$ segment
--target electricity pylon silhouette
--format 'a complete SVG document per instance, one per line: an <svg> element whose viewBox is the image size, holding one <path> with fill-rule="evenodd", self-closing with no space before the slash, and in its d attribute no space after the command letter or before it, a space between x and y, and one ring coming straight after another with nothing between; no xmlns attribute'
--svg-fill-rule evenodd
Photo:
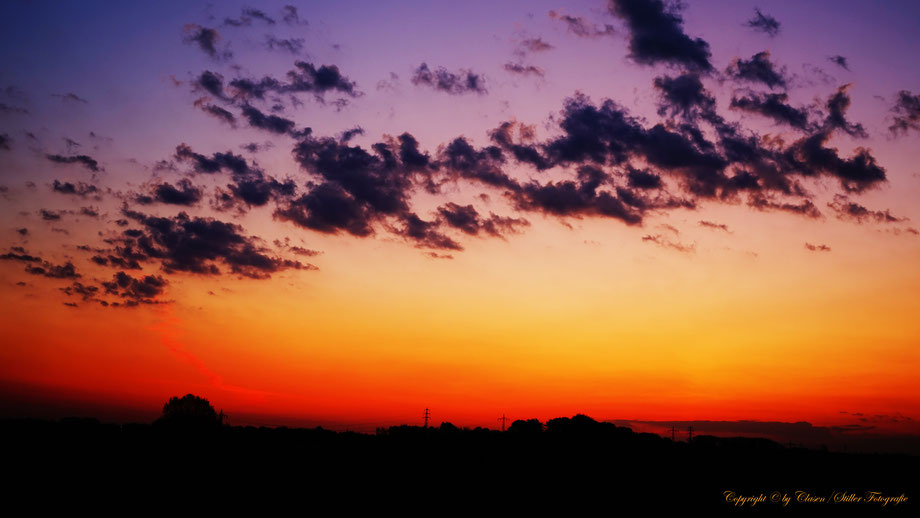
<svg viewBox="0 0 920 518"><path fill-rule="evenodd" d="M428 408L426 408L424 412L424 428L428 428L428 423L430 416L430 412Z"/></svg>
<svg viewBox="0 0 920 518"><path fill-rule="evenodd" d="M501 421L502 425L502 430L504 433L505 429L505 424L507 419L505 415L503 413L502 417L497 419L499 421Z"/></svg>

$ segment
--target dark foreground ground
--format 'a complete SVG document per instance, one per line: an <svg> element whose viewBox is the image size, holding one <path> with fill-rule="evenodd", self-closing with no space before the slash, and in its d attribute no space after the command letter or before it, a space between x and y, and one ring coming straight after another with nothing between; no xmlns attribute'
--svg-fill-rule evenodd
<svg viewBox="0 0 920 518"><path fill-rule="evenodd" d="M477 429L392 427L373 435L310 429L234 427L166 427L146 425L107 425L91 419L40 420L0 419L4 502L26 504L30 515L53 509L109 511L131 515L155 509L181 514L256 506L260 514L336 515L379 514L391 508L403 514L543 515L660 516L664 512L704 511L703 515L785 513L816 515L878 515L918 513L918 456L839 453L785 447L765 439L694 437L692 443L678 442L579 417L557 421L553 430L504 432ZM879 492L874 502L832 502L841 492L865 499L868 492ZM733 500L726 492L753 500ZM908 501L894 501L903 494Z"/></svg>

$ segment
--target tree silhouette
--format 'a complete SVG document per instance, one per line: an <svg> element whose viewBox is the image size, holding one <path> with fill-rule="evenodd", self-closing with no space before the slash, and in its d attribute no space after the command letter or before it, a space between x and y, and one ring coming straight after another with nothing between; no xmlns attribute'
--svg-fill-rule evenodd
<svg viewBox="0 0 920 518"><path fill-rule="evenodd" d="M439 428L441 432L451 433L460 432L461 430L456 426L449 422L442 422Z"/></svg>
<svg viewBox="0 0 920 518"><path fill-rule="evenodd" d="M215 428L221 426L221 419L211 405L208 400L191 394L180 397L173 397L163 406L163 415L153 424L161 426L196 428Z"/></svg>
<svg viewBox="0 0 920 518"><path fill-rule="evenodd" d="M543 424L537 419L529 419L525 420L515 420L508 429L509 432L516 433L525 433L530 434L535 433L539 433L543 431Z"/></svg>

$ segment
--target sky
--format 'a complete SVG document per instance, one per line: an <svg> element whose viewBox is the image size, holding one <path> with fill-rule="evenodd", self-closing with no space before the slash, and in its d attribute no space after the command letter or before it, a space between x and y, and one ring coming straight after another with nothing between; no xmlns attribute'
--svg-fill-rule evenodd
<svg viewBox="0 0 920 518"><path fill-rule="evenodd" d="M0 320L0 412L11 416L91 414L119 420L153 420L168 397L191 393L207 398L236 424L295 424L359 430L420 421L427 407L435 423L496 427L498 417L546 419L580 412L603 420L805 422L851 433L920 433L920 267L920 167L916 164L920 124L920 35L913 29L920 10L915 2L788 2L623 0L468 2L287 2L4 2L0 9Z"/></svg>

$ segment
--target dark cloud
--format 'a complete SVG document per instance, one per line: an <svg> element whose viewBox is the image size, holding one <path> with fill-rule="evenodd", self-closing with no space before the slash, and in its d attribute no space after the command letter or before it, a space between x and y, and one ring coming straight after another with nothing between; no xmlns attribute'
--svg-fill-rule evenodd
<svg viewBox="0 0 920 518"><path fill-rule="evenodd" d="M522 41L518 48L521 53L534 53L552 50L554 46L544 40L540 37L535 38L529 38Z"/></svg>
<svg viewBox="0 0 920 518"><path fill-rule="evenodd" d="M888 129L893 133L906 133L911 129L920 131L920 94L914 95L909 91L905 90L901 90L898 94L896 103L891 111L895 114L893 123Z"/></svg>
<svg viewBox="0 0 920 518"><path fill-rule="evenodd" d="M224 87L224 80L221 74L209 71L204 71L194 80L193 85L198 88L218 98L225 98Z"/></svg>
<svg viewBox="0 0 920 518"><path fill-rule="evenodd" d="M150 194L140 195L135 198L138 203L145 205L155 203L160 203L184 206L193 206L198 204L202 197L202 190L198 187L193 185L189 179L180 179L176 186L165 182L154 186L150 190Z"/></svg>
<svg viewBox="0 0 920 518"><path fill-rule="evenodd" d="M28 229L24 227L16 229L16 232L21 236L27 236L29 233Z"/></svg>
<svg viewBox="0 0 920 518"><path fill-rule="evenodd" d="M266 76L257 81L249 78L240 78L234 79L229 82L229 87L234 89L237 97L263 99L270 92L282 93L288 87L276 79L268 76Z"/></svg>
<svg viewBox="0 0 920 518"><path fill-rule="evenodd" d="M819 244L817 245L806 242L804 246L807 250L815 252L830 252L831 248L824 244Z"/></svg>
<svg viewBox="0 0 920 518"><path fill-rule="evenodd" d="M339 142L343 144L347 143L357 136L364 135L365 133L364 129L356 126L356 127L344 131L340 134L339 138Z"/></svg>
<svg viewBox="0 0 920 518"><path fill-rule="evenodd" d="M526 219L520 218L501 217L493 213L487 218L482 218L472 205L462 206L451 202L438 208L439 217L448 225L470 235L478 235L483 232L494 237L499 237L518 232L520 227L531 225Z"/></svg>
<svg viewBox="0 0 920 518"><path fill-rule="evenodd" d="M660 124L647 128L608 98L600 107L592 105L584 96L577 96L566 100L561 126L564 134L546 144L546 152L554 164L565 164L590 162L598 164L624 165L634 158L641 158L651 167L668 171L678 176L685 189L694 195L712 197L729 182L725 172L728 162L692 125L671 129Z"/></svg>
<svg viewBox="0 0 920 518"><path fill-rule="evenodd" d="M663 184L660 176L646 171L629 167L627 173L628 182L630 187L642 189L658 189L662 188Z"/></svg>
<svg viewBox="0 0 920 518"><path fill-rule="evenodd" d="M139 224L141 229L128 229L118 241L113 255L126 260L157 261L165 273L184 272L206 275L216 275L222 273L217 264L222 264L235 274L252 278L268 278L274 273L289 269L312 269L316 267L296 261L267 255L262 247L258 246L256 238L243 235L241 226L211 218L191 217L183 212L171 218L148 216L128 210L126 215Z"/></svg>
<svg viewBox="0 0 920 518"><path fill-rule="evenodd" d="M851 123L846 119L845 115L851 103L851 100L847 91L851 85L847 84L838 88L836 92L827 100L826 107L828 111L825 126L828 130L839 129L854 137L866 138L868 135L864 127L858 123Z"/></svg>
<svg viewBox="0 0 920 518"><path fill-rule="evenodd" d="M2 133L0 136L0 149L5 150L10 150L12 141L11 137L7 133Z"/></svg>
<svg viewBox="0 0 920 518"><path fill-rule="evenodd" d="M780 23L773 17L769 15L765 15L757 8L755 8L755 14L745 25L757 31L765 33L771 37L775 37L780 30Z"/></svg>
<svg viewBox="0 0 920 518"><path fill-rule="evenodd" d="M254 153L274 147L274 143L270 141L267 141L263 143L252 142L245 144L240 145L240 148L250 153Z"/></svg>
<svg viewBox="0 0 920 518"><path fill-rule="evenodd" d="M292 5L285 5L282 9L282 20L286 23L290 25L299 25L301 24L306 25L309 23L305 20L300 19L298 11L296 7Z"/></svg>
<svg viewBox="0 0 920 518"><path fill-rule="evenodd" d="M120 270L114 275L112 280L107 282L101 282L106 294L114 295L126 300L129 305L138 304L153 304L161 302L155 299L164 293L169 281L161 276L147 275L139 278L135 278Z"/></svg>
<svg viewBox="0 0 920 518"><path fill-rule="evenodd" d="M302 141L294 148L294 154L297 161L305 170L323 177L325 181L335 182L348 192L359 203L366 204L374 213L391 214L402 213L408 211L408 191L411 186L411 177L407 170L399 167L399 159L390 147L383 143L373 146L374 154L369 153L359 146L350 146L329 138L319 139L308 138Z"/></svg>
<svg viewBox="0 0 920 518"><path fill-rule="evenodd" d="M219 52L216 46L221 37L216 29L204 27L196 24L186 24L183 28L183 42L196 45L211 58L218 60L232 58L232 53L228 50L224 50L223 52Z"/></svg>
<svg viewBox="0 0 920 518"><path fill-rule="evenodd" d="M591 38L614 35L616 32L613 26L607 24L600 26L587 21L585 18L565 14L561 12L551 10L548 14L549 18L565 23L568 31L577 36L585 38Z"/></svg>
<svg viewBox="0 0 920 518"><path fill-rule="evenodd" d="M519 134L525 131L526 126L512 122L504 122L497 128L490 132L491 140L501 148L510 152L517 161L521 163L526 163L531 165L538 170L544 170L552 166L547 159L536 146L514 141L513 136L513 130L517 127ZM525 140L522 134L519 140Z"/></svg>
<svg viewBox="0 0 920 518"><path fill-rule="evenodd" d="M69 182L62 182L58 180L54 180L52 184L52 191L68 195L73 195L81 197L87 197L91 196L99 198L100 190L95 185L84 183L86 182L77 182L76 184Z"/></svg>
<svg viewBox="0 0 920 518"><path fill-rule="evenodd" d="M316 139L307 137L294 148L295 158L304 170L323 179L322 183L313 186L310 192L275 212L276 217L309 228L325 232L345 231L358 236L371 235L373 223L387 217L398 217L406 223L406 232L417 230L421 225L409 215L409 193L417 183L426 183L430 178L428 174L429 157L418 150L416 140L410 134L404 134L390 143L380 142L371 146L373 152L330 138Z"/></svg>
<svg viewBox="0 0 920 518"><path fill-rule="evenodd" d="M267 115L247 104L242 107L242 113L246 118L250 126L268 131L277 134L286 134L291 133L294 129L295 125L294 121L275 115Z"/></svg>
<svg viewBox="0 0 920 518"><path fill-rule="evenodd" d="M180 161L190 161L193 163L194 173L213 174L228 166L225 162L216 158L212 159L200 154L196 153L187 145L183 143L176 147L175 158ZM237 163L242 163L242 167L248 168L244 158L228 153L230 159Z"/></svg>
<svg viewBox="0 0 920 518"><path fill-rule="evenodd" d="M312 63L297 61L293 70L289 71L287 75L290 82L286 91L297 92L313 92L319 94L323 94L330 91L334 91L354 97L358 95L355 83L342 75L337 66L333 65L322 65L317 69Z"/></svg>
<svg viewBox="0 0 920 518"><path fill-rule="evenodd" d="M96 286L89 285L85 285L75 280L71 285L58 289L69 296L80 296L83 302L97 300L97 295L100 288Z"/></svg>
<svg viewBox="0 0 920 518"><path fill-rule="evenodd" d="M794 143L785 151L783 158L786 167L805 176L827 175L838 179L842 187L848 192L862 192L887 180L885 169L878 165L868 149L862 148L857 148L853 157L849 158L841 158L835 148L825 147L831 133L825 131L802 139Z"/></svg>
<svg viewBox="0 0 920 518"><path fill-rule="evenodd" d="M300 54L303 52L305 45L305 38L278 38L270 35L266 37L266 45L270 51L277 49L296 55Z"/></svg>
<svg viewBox="0 0 920 518"><path fill-rule="evenodd" d="M418 142L410 133L404 133L398 136L398 157L405 169L410 172L426 172L431 163L431 159L429 155L419 150Z"/></svg>
<svg viewBox="0 0 920 518"><path fill-rule="evenodd" d="M479 233L481 226L479 215L475 208L471 205L464 206L460 206L454 203L450 203L438 208L438 212L447 224L460 230L468 234L475 235Z"/></svg>
<svg viewBox="0 0 920 518"><path fill-rule="evenodd" d="M43 276L45 277L59 279L67 279L80 278L81 276L76 270L75 266L69 261L62 265L55 265L44 261L39 265L27 265L25 271L30 274Z"/></svg>
<svg viewBox="0 0 920 518"><path fill-rule="evenodd" d="M293 246L288 249L293 253L303 256L310 257L316 256L321 254L322 252L297 246Z"/></svg>
<svg viewBox="0 0 920 518"><path fill-rule="evenodd" d="M45 154L47 159L53 162L66 164L70 164L74 163L79 164L94 172L98 172L102 170L96 160L87 155L80 155L64 156L56 154Z"/></svg>
<svg viewBox="0 0 920 518"><path fill-rule="evenodd" d="M99 217L100 214L97 208L93 207L81 207L77 213L78 214L83 216L94 217Z"/></svg>
<svg viewBox="0 0 920 518"><path fill-rule="evenodd" d="M675 77L657 77L654 81L654 85L661 95L661 100L658 111L659 115L681 115L688 119L692 119L701 111L705 113L712 112L715 108L715 99L707 92L703 86L698 73L686 73Z"/></svg>
<svg viewBox="0 0 920 518"><path fill-rule="evenodd" d="M410 212L403 215L403 228L397 231L397 232L415 243L417 247L446 250L453 250L460 251L464 248L458 243L449 237L439 231L440 222L434 221L427 221L423 220L414 213Z"/></svg>
<svg viewBox="0 0 920 518"><path fill-rule="evenodd" d="M238 97L263 99L267 93L287 94L296 93L313 93L320 101L327 92L336 92L352 97L356 97L362 94L357 90L356 84L343 75L336 65L323 65L317 68L314 64L302 61L295 61L295 68L287 73L288 82L286 83L269 76L265 76L261 79L239 78L230 81L229 86L234 89Z"/></svg>
<svg viewBox="0 0 920 518"><path fill-rule="evenodd" d="M207 103L203 103L198 105L204 112L214 117L223 122L228 123L231 127L235 127L236 119L233 113L217 105Z"/></svg>
<svg viewBox="0 0 920 518"><path fill-rule="evenodd" d="M826 205L835 212L838 219L845 220L851 220L860 223L868 221L879 223L892 223L903 222L907 220L906 218L899 218L892 215L888 209L883 211L871 210L857 203L852 201L846 196L838 194L834 196L834 200Z"/></svg>
<svg viewBox="0 0 920 518"><path fill-rule="evenodd" d="M636 62L644 65L667 64L682 66L688 69L706 72L712 69L709 59L711 55L708 43L700 38L693 39L683 31L683 20L678 10L678 4L667 5L661 0L609 0L609 11L624 21L629 31L629 43L630 57Z"/></svg>
<svg viewBox="0 0 920 518"><path fill-rule="evenodd" d="M228 26L239 27L252 25L253 21L255 20L263 22L268 25L275 25L275 20L262 11L254 8L243 8L239 18L225 18L223 24Z"/></svg>
<svg viewBox="0 0 920 518"><path fill-rule="evenodd" d="M731 233L731 232L726 224L717 223L705 220L701 220L697 223L702 227L709 228L719 230L726 232Z"/></svg>
<svg viewBox="0 0 920 518"><path fill-rule="evenodd" d="M719 116L713 96L704 88L699 66L678 74L656 78L654 86L660 95L659 112L670 117L664 123L650 124L609 99L597 104L580 94L566 100L560 114L552 118L558 125L552 138L537 141L533 127L507 121L488 133L491 143L480 148L461 136L440 145L433 157L419 148L418 141L408 133L363 146L353 144L362 130L357 127L327 138L293 130L293 121L257 110L245 99L264 97L275 103L275 94L293 93L298 80L235 80L225 87L214 88L235 105L249 110L254 125L279 134L297 134L292 156L309 177L300 191L292 180L279 181L266 175L256 164L230 152L202 155L185 145L177 147L175 160L190 164L196 174L229 173L233 183L219 189L213 207L223 210L275 203L273 217L307 229L365 237L384 230L419 247L440 250L462 250L455 234L501 237L527 226L526 219L481 214L471 205L443 203L433 215L423 215L411 202L418 189L437 196L451 182L469 182L496 188L516 210L563 218L608 217L633 225L641 224L647 215L677 208L695 209L699 198L735 203L743 202L756 210L789 212L815 218L822 216L803 185L804 179L828 177L838 180L846 192L860 192L886 181L885 172L867 149L857 149L851 157L842 157L828 143L837 130L853 134L857 126L844 119L850 101L843 87L827 103L828 115L823 125L810 125L805 109L790 108L786 94L737 94L732 107L773 117L805 132L805 136L789 143L778 138L759 135ZM123 252L108 254L141 263L152 259L137 243L118 243ZM552 181L511 176L520 170L519 163L539 172L555 168ZM677 243L676 248L652 234L649 240L670 248L692 250L692 246ZM148 231L130 228L125 240L141 240ZM96 254L108 264L114 264L106 254ZM728 229L714 222L710 228ZM218 258L204 265L222 264Z"/></svg>
<svg viewBox="0 0 920 518"><path fill-rule="evenodd" d="M474 148L464 137L458 137L439 150L438 162L445 172L453 179L461 178L512 191L520 191L521 187L516 180L507 175L501 168L505 161L501 148L494 146L478 149Z"/></svg>
<svg viewBox="0 0 920 518"><path fill-rule="evenodd" d="M771 88L779 87L784 88L787 86L787 81L784 71L776 67L770 60L770 55L769 51L762 51L752 56L748 61L740 58L735 58L726 70L726 74L740 81L745 81L755 83L761 83Z"/></svg>
<svg viewBox="0 0 920 518"><path fill-rule="evenodd" d="M310 183L308 192L295 199L286 200L274 213L275 218L321 232L334 233L342 231L361 237L372 234L376 223L394 220L402 224L394 232L429 246L439 242L449 248L448 241L440 238L435 224L421 219L410 210L409 198L412 191L420 186L431 192L438 191L432 177L434 167L429 156L419 151L416 139L407 132L397 138L373 144L370 152L359 146L352 146L340 139L326 138L318 139L310 137L303 139L294 149L294 157L305 171L321 179L320 183Z"/></svg>
<svg viewBox="0 0 920 518"><path fill-rule="evenodd" d="M523 185L520 193L516 194L515 199L518 209L536 211L561 216L598 216L618 219L629 225L635 225L642 222L641 208L634 208L635 200L641 199L626 189L618 190L615 195L609 191L598 191L601 184L609 180L606 173L594 166L582 166L578 171L578 181L563 181L540 184L533 182Z"/></svg>
<svg viewBox="0 0 920 518"><path fill-rule="evenodd" d="M273 199L281 197L289 197L295 194L296 187L292 180L280 181L267 175L260 169L254 165L250 165L245 158L229 151L215 153L210 157L195 152L188 146L184 144L177 147L175 158L180 161L191 162L196 173L214 174L224 171L229 172L233 182L227 186L228 190L219 195L217 202L218 208L222 210L228 210L235 207L242 209L242 206L263 206Z"/></svg>
<svg viewBox="0 0 920 518"><path fill-rule="evenodd" d="M695 252L695 245L693 244L688 245L680 242L669 239L668 237L661 234L655 234L653 235L645 235L641 238L643 242L652 243L660 247L675 250L684 253L691 253Z"/></svg>
<svg viewBox="0 0 920 518"><path fill-rule="evenodd" d="M34 256L21 247L17 246L11 248L10 251L0 256L0 260L12 261L16 261L28 263L39 263L43 262L42 257Z"/></svg>
<svg viewBox="0 0 920 518"><path fill-rule="evenodd" d="M848 71L850 70L847 58L841 55L834 55L836 56L827 57L829 61L844 69Z"/></svg>
<svg viewBox="0 0 920 518"><path fill-rule="evenodd" d="M806 130L810 128L808 114L804 108L794 108L788 104L788 93L758 93L750 92L745 96L733 97L730 104L730 108L757 114L770 118L778 123L785 124L798 129Z"/></svg>
<svg viewBox="0 0 920 518"><path fill-rule="evenodd" d="M45 209L40 209L39 213L42 219L46 221L59 221L64 213L64 211L53 211Z"/></svg>
<svg viewBox="0 0 920 518"><path fill-rule="evenodd" d="M758 210L765 211L783 211L815 219L823 217L820 211L811 200L805 199L798 203L793 203L782 201L777 201L767 198L762 195L757 195L749 198L748 205Z"/></svg>
<svg viewBox="0 0 920 518"><path fill-rule="evenodd" d="M259 174L235 178L235 183L229 184L230 191L238 201L248 206L263 206L273 199L285 199L295 195L296 186L292 180L280 181L264 174Z"/></svg>
<svg viewBox="0 0 920 518"><path fill-rule="evenodd" d="M121 269L136 270L141 270L140 261L147 258L141 253L136 251L132 248L122 247L121 248L111 252L104 250L99 250L97 254L92 256L89 260L98 265ZM133 237L138 237L142 234L134 233ZM121 255L113 255L117 253Z"/></svg>
<svg viewBox="0 0 920 518"><path fill-rule="evenodd" d="M374 217L373 212L367 207L356 200L339 186L331 183L322 183L298 198L291 200L274 212L274 218L283 221L288 221L302 227L326 233L347 232L355 236L364 237L373 233L372 224Z"/></svg>
<svg viewBox="0 0 920 518"><path fill-rule="evenodd" d="M537 66L514 63L506 63L503 68L510 73L521 75L532 75L540 77L544 77L545 73L543 69Z"/></svg>
<svg viewBox="0 0 920 518"><path fill-rule="evenodd" d="M419 67L415 69L411 80L413 84L427 86L439 91L445 92L449 94L458 95L466 93L476 93L481 95L487 93L483 76L468 70L462 70L458 72L451 72L442 67L434 71L430 70L426 63L422 63Z"/></svg>

